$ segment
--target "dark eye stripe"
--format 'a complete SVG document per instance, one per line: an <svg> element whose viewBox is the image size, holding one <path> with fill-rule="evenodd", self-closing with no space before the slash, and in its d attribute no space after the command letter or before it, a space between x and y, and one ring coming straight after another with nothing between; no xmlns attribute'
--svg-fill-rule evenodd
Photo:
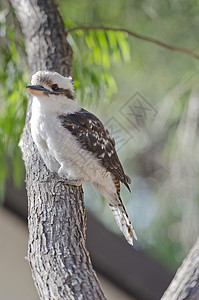
<svg viewBox="0 0 199 300"><path fill-rule="evenodd" d="M52 94L58 95L60 94L65 96L72 100L74 100L75 96L73 92L68 89L59 88L57 84L53 84L51 87L53 90L54 91L49 93Z"/></svg>
<svg viewBox="0 0 199 300"><path fill-rule="evenodd" d="M70 90L62 89L62 91L63 95L64 95L70 99L74 100L74 96L72 92Z"/></svg>

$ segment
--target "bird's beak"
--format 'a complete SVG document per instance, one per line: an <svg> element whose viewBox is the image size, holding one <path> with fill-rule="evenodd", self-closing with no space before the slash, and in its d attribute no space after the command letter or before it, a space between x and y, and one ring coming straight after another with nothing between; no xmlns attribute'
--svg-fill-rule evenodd
<svg viewBox="0 0 199 300"><path fill-rule="evenodd" d="M41 86L37 85L30 85L26 86L26 87L31 94L37 96L41 96L48 95L49 92L51 92L47 89Z"/></svg>

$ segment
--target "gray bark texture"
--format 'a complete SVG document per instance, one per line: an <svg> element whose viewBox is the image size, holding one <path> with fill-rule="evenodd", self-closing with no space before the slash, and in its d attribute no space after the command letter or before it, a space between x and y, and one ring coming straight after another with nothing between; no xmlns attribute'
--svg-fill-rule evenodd
<svg viewBox="0 0 199 300"><path fill-rule="evenodd" d="M56 174L50 173L45 166L32 140L30 132L31 99L30 97L28 108L26 122L20 142L20 146L22 151L26 169L26 182L28 198L28 206L29 210L28 219L29 234L28 253L28 259L32 271L32 275L41 300L78 299L106 299L94 272L85 243L86 219L83 198L83 191L81 187L70 186L59 183L59 179ZM25 38L26 47L31 76L34 72L43 69L53 70L65 75L72 75L72 51L66 39L63 21L53 0L10 0L13 7L20 22Z"/></svg>
<svg viewBox="0 0 199 300"><path fill-rule="evenodd" d="M162 300L199 300L199 237L198 239L193 247L183 262L181 266L178 270L173 280L161 299Z"/></svg>

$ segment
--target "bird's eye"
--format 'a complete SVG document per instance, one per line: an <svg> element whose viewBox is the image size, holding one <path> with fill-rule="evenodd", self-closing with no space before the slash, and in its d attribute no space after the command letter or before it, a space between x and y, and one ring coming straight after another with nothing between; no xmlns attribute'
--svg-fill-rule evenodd
<svg viewBox="0 0 199 300"><path fill-rule="evenodd" d="M59 89L58 85L57 84L53 84L51 87L53 91L58 91Z"/></svg>

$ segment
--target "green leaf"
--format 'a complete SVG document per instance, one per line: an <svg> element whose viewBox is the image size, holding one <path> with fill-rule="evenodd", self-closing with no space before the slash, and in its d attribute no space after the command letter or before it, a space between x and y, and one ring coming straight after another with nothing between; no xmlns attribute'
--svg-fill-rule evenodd
<svg viewBox="0 0 199 300"><path fill-rule="evenodd" d="M81 38L76 31L71 33L68 38L74 52L74 58L73 63L75 79L75 87L78 91L77 94L82 101L92 102L96 95L99 99L103 97L104 101L108 102L113 94L117 91L117 85L110 71L112 65L121 63L122 61L127 62L130 60L130 49L127 38L128 36L126 33L120 32L100 30L84 30Z"/></svg>

